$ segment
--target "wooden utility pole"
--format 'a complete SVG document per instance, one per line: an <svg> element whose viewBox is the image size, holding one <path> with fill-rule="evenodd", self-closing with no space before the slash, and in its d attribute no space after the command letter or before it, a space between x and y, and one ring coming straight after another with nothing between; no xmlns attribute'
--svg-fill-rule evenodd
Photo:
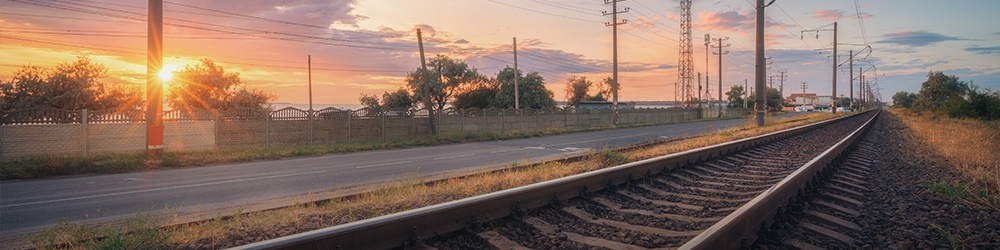
<svg viewBox="0 0 1000 250"><path fill-rule="evenodd" d="M437 133L434 114L434 110L431 98L431 91L430 84L428 80L426 64L424 49L422 41L422 36L421 29L417 29L418 44L421 62L422 74L422 83L425 94L424 99L424 105L428 112L428 117L430 129L432 134L436 135Z"/></svg>
<svg viewBox="0 0 1000 250"><path fill-rule="evenodd" d="M308 84L309 106L309 129L310 127L309 133L310 145L314 144L314 124L313 122L315 113L313 107L312 81L311 78L311 55L307 55Z"/></svg>
<svg viewBox="0 0 1000 250"><path fill-rule="evenodd" d="M718 42L718 45L712 47L718 48L718 52L714 52L712 53L719 56L719 64L718 69L719 73L718 80L719 84L718 89L718 93L720 104L718 108L719 112L719 117L721 118L723 114L721 102L723 77L722 76L723 65L722 60L722 55L728 54L729 51L722 52L722 48L731 46L730 44L722 45L722 41L730 39L728 36L723 38L718 38L712 39Z"/></svg>
<svg viewBox="0 0 1000 250"><path fill-rule="evenodd" d="M162 89L163 85L162 80L159 75L163 68L162 58L163 50L162 36L163 18L163 0L148 0L147 64L146 85L147 98L145 120L147 128L146 133L147 155L151 157L157 157L163 149L164 139L164 127L162 121L163 104L162 101Z"/></svg>
<svg viewBox="0 0 1000 250"><path fill-rule="evenodd" d="M618 75L618 62L617 39L617 26L622 25L627 23L627 19L622 22L618 22L617 15L623 13L628 13L629 8L619 11L617 7L617 2L621 2L626 0L605 0L605 4L612 4L612 10L609 14L606 10L603 14L612 16L612 21L604 23L608 26L612 27L613 31L613 66L612 89L613 101L612 105L613 117L613 124L617 124L619 120L618 111L618 90L619 86Z"/></svg>
<svg viewBox="0 0 1000 250"><path fill-rule="evenodd" d="M517 46L516 37L514 37L513 40L514 72L514 81L515 103L515 109L519 110L519 86L518 81L519 75L517 59Z"/></svg>

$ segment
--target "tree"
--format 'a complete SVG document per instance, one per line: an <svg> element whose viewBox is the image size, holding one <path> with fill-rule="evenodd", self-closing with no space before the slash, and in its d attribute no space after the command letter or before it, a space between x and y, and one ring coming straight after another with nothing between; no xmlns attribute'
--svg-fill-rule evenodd
<svg viewBox="0 0 1000 250"><path fill-rule="evenodd" d="M588 99L588 90L592 87L593 83L584 77L573 76L567 80L566 89L565 87L567 102L567 107L575 106L579 103Z"/></svg>
<svg viewBox="0 0 1000 250"><path fill-rule="evenodd" d="M909 108L913 107L913 103L917 100L917 93L909 93L905 91L900 91L892 96L893 102L893 107L900 108Z"/></svg>
<svg viewBox="0 0 1000 250"><path fill-rule="evenodd" d="M421 67L407 75L407 86L413 93L413 98L417 101L423 103L425 98L429 97L435 110L442 110L452 97L464 84L474 81L480 77L478 72L474 69L469 67L467 63L451 59L443 55L437 55L437 57L430 60L426 72ZM430 84L426 87L424 84Z"/></svg>
<svg viewBox="0 0 1000 250"><path fill-rule="evenodd" d="M519 96L520 106L524 108L539 109L555 108L556 104L552 92L545 88L544 83L544 78L540 76L536 71L523 76L517 71ZM514 86L513 86L515 74L514 69L508 66L500 71L495 79L498 89L494 102L491 106L497 108L514 108Z"/></svg>
<svg viewBox="0 0 1000 250"><path fill-rule="evenodd" d="M968 84L964 82L959 81L955 75L947 76L940 72L930 72L927 77L927 81L923 82L921 90L919 91L918 98L914 104L915 108L927 110L947 109L949 101L954 98L962 98L966 91Z"/></svg>
<svg viewBox="0 0 1000 250"><path fill-rule="evenodd" d="M464 109L475 108L482 109L489 108L495 101L496 95L497 97L498 88L495 81L484 76L480 76L479 78L466 84L455 94L452 106L456 109Z"/></svg>
<svg viewBox="0 0 1000 250"><path fill-rule="evenodd" d="M214 109L221 110L242 107L256 109L263 111L268 109L268 102L275 97L260 90L247 88L239 77L239 73L233 72L226 72L222 66L216 64L210 59L201 59L199 64L192 66L187 64L183 70L173 72L175 81L170 83L170 87L166 99L171 107L178 108Z"/></svg>
<svg viewBox="0 0 1000 250"><path fill-rule="evenodd" d="M726 92L728 103L730 107L740 107L744 105L744 99L743 97L746 93L743 87L738 85L732 85L730 90Z"/></svg>
<svg viewBox="0 0 1000 250"><path fill-rule="evenodd" d="M845 107L845 108L850 106L850 100L849 98L841 97L839 98L837 98L835 102L837 107Z"/></svg>
<svg viewBox="0 0 1000 250"><path fill-rule="evenodd" d="M384 109L389 110L408 110L412 108L415 101L406 89L401 88L393 92L387 92L383 93L382 101L382 105Z"/></svg>
<svg viewBox="0 0 1000 250"><path fill-rule="evenodd" d="M588 101L607 101L613 98L614 91L612 86L614 85L614 81L612 77L606 77L598 86L598 93L588 98ZM617 86L616 86L619 93L621 89L620 84L620 80Z"/></svg>
<svg viewBox="0 0 1000 250"><path fill-rule="evenodd" d="M377 111L381 111L382 109L378 96L362 93L360 98L359 96L359 102L363 107L363 109L373 110Z"/></svg>
<svg viewBox="0 0 1000 250"><path fill-rule="evenodd" d="M773 88L766 88L766 105L769 110L774 111L778 111L783 108L781 98L782 98L780 93L777 89ZM748 99L749 104L750 103L751 107L755 107L755 96L751 95Z"/></svg>
<svg viewBox="0 0 1000 250"><path fill-rule="evenodd" d="M50 69L34 66L24 66L20 69L15 71L10 81L0 82L0 110L7 111L24 109L42 106L73 110L86 109L94 110L125 109L139 109L144 105L141 89L136 85L113 84L106 82L108 78L108 69L101 64L93 63L88 56L79 56L75 62L61 63Z"/></svg>

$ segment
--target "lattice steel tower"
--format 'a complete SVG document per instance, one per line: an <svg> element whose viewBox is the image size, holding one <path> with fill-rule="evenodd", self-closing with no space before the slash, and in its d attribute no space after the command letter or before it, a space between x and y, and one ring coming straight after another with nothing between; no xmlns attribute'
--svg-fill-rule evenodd
<svg viewBox="0 0 1000 250"><path fill-rule="evenodd" d="M681 100L683 100L683 106L689 107L698 94L693 88L694 68L693 61L693 52L691 24L691 0L680 0L681 9L679 59L679 75L678 84L681 86L680 91Z"/></svg>

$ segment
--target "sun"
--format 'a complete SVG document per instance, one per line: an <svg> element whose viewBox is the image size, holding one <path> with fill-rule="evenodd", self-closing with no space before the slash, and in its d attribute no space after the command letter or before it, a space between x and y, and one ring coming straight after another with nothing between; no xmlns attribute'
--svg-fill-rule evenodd
<svg viewBox="0 0 1000 250"><path fill-rule="evenodd" d="M170 71L171 70L164 69L159 72L159 77L163 82L169 81L172 79L173 75Z"/></svg>
<svg viewBox="0 0 1000 250"><path fill-rule="evenodd" d="M172 72L178 68L174 65L170 64L166 64L162 66L161 70L158 74L159 78L164 82L166 82L170 81L173 77L173 76Z"/></svg>

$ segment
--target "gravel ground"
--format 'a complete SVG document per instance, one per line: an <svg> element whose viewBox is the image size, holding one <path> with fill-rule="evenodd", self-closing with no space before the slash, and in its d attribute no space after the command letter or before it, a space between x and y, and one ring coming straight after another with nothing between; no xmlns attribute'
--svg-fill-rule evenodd
<svg viewBox="0 0 1000 250"><path fill-rule="evenodd" d="M855 238L855 245L845 245L826 237L816 237L815 233L798 226L798 219L786 216L778 230L757 242L753 249L784 249L790 247L782 244L782 239L789 238L806 239L817 246L835 249L1000 249L1000 211L973 207L929 189L927 184L945 181L957 181L966 182L967 178L951 170L951 166L928 146L915 139L902 123L890 113L885 111L865 140L874 144L875 153L869 166L871 170L866 179L867 185L863 205L858 208L859 217L851 220L862 228L860 232L836 227L831 228ZM806 206L842 218L852 218L833 211L822 210L822 206L813 206L803 203L794 203L790 213L801 216ZM850 204L837 204L848 208ZM806 202L816 202L808 198Z"/></svg>
<svg viewBox="0 0 1000 250"><path fill-rule="evenodd" d="M933 248L1000 249L1000 211L976 208L949 199L942 195L927 188L926 183L968 179L950 170L950 165L927 146L908 139L907 133L912 133L892 114L885 112L876 129L871 135L883 137L877 144L881 153L873 167L868 186L872 191L869 201L861 211L867 217L858 224L866 229L859 240L858 247L868 249L929 249Z"/></svg>

